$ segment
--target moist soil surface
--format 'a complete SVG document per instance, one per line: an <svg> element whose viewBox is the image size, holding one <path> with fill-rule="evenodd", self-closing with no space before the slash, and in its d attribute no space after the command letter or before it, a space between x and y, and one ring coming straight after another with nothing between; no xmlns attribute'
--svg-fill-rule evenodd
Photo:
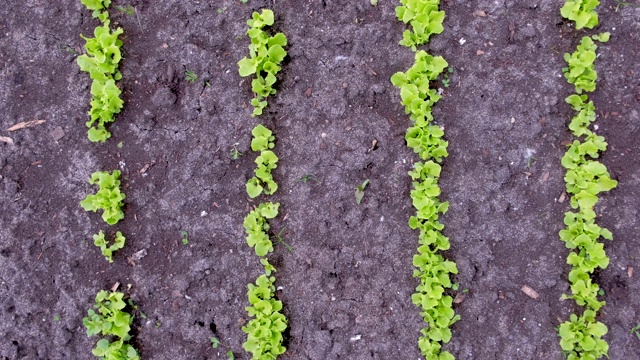
<svg viewBox="0 0 640 360"><path fill-rule="evenodd" d="M102 145L89 142L86 132L90 79L74 62L85 46L80 34L90 35L99 22L77 0L6 2L0 9L0 135L13 140L0 142L0 359L89 359L97 338L88 338L81 322L98 291L118 284L138 306L133 342L144 359L225 359L228 349L239 359L250 359L243 349L247 285L263 271L245 240L242 219L260 199L281 202L281 215L270 224L292 249L278 243L270 259L277 269L277 293L289 322L282 359L418 359L417 338L424 323L410 298L418 282L412 276L412 257L417 247L417 234L406 225L412 212L408 172L418 157L405 145L404 132L410 124L389 77L413 65L413 51L398 44L405 26L394 18L395 1L382 0L374 7L368 0L258 1L131 1L133 16L111 8L112 25L124 28L121 90L126 104L110 129L113 137ZM442 0L446 30L423 49L444 57L453 69L448 82L438 81L444 96L432 110L450 145L441 178L442 198L451 204L442 222L453 247L444 255L459 265L456 312L463 318L453 326L453 340L445 347L459 359L563 359L555 328L579 307L560 298L568 289L567 249L558 237L568 205L560 159L572 137L566 126L574 113L563 99L574 91L562 76L563 54L574 50L582 36L609 30L613 37L597 51L598 88L592 96L598 112L597 130L610 144L602 159L620 185L600 198L597 222L613 231L614 240L605 245L611 264L595 276L607 302L598 319L607 325L610 359L640 359L640 341L630 330L640 322L640 275L638 230L640 114L640 2L602 1L599 29L579 32L559 15L561 0ZM253 11L268 7L277 15L273 30L284 32L289 40L288 55L264 116L252 119L250 80L239 77L236 62L249 53L246 21ZM252 176L256 154L250 151L251 128L261 122L274 131L280 164L273 174L280 187L273 197L250 200L244 182ZM86 182L93 171L120 169L126 198L125 219L114 226L105 225L98 213L86 213L78 203L95 189ZM92 234L123 232L128 241L110 265L92 243ZM40 125L11 132L5 129L21 121L46 120ZM369 178L362 204L355 204L355 187ZM534 299L520 290L526 285L539 295ZM209 338L217 337L223 345L213 350ZM193 83L185 79L187 69L199 77ZM235 148L244 155L234 160L229 153ZM188 244L182 244L182 231L188 232Z"/></svg>

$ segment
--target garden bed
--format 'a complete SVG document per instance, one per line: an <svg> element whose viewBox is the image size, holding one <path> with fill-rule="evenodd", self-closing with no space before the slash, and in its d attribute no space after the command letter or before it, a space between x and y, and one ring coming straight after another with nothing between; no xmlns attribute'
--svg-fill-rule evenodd
<svg viewBox="0 0 640 360"><path fill-rule="evenodd" d="M243 218L257 202L246 195L245 182L253 175L255 154L250 149L252 127L261 122L274 132L279 163L273 175L280 188L271 198L280 203L280 215L270 225L292 249L277 243L269 261L278 269L276 283L288 322L283 359L418 359L417 338L424 323L410 298L418 282L412 276L417 236L406 224L412 214L409 171L417 157L405 144L404 135L409 122L389 77L413 64L413 53L398 44L404 27L395 17L396 2L342 1L131 1L133 15L111 8L111 24L124 28L121 90L125 106L109 129L112 137L102 145L89 142L86 132L90 79L75 63L85 44L79 34L91 35L97 23L79 1L48 2L35 0L0 7L0 136L11 138L0 143L0 340L0 359L90 359L95 340L87 337L82 321L97 292L118 283L147 317L133 321L134 344L144 359L224 359L230 349L238 360L250 358L243 350L247 284L253 282L263 270L244 237ZM559 300L568 290L567 249L557 236L569 206L560 161L572 136L566 126L574 111L563 100L574 91L562 76L563 53L573 51L583 35L559 15L563 1L442 1L446 29L424 48L447 59L453 71L433 112L438 124L444 126L450 152L441 175L442 199L451 203L442 220L452 246L444 255L458 264L455 311L462 319L453 325L453 340L444 347L460 359L562 359L556 327L578 308L573 301ZM612 262L595 276L607 302L598 319L607 325L610 359L640 359L640 341L631 330L640 322L640 240L637 236L640 166L637 145L640 141L640 6L602 1L599 31L611 31L611 41L598 47L598 87L591 97L598 111L597 130L610 144L601 160L620 184L602 197L597 206L598 222L612 231L614 240L604 246ZM252 118L250 80L239 77L237 62L247 54L246 21L253 11L268 7L276 14L274 29L285 33L289 42L274 96L260 119ZM79 202L93 190L87 181L94 171L120 170L126 217L115 226L128 240L108 264L90 238L105 225L98 214L84 212ZM11 132L4 129L32 119L46 122ZM370 179L360 205L354 198L356 186ZM212 349L211 337L218 338L222 346ZM187 82L187 70L198 78ZM244 154L233 160L233 149Z"/></svg>

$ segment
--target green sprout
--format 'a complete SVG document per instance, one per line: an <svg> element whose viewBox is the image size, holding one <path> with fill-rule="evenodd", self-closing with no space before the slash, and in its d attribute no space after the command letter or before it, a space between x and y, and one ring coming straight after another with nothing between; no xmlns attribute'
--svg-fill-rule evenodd
<svg viewBox="0 0 640 360"><path fill-rule="evenodd" d="M527 160L527 168L531 168L531 167L536 160L537 162L537 158L533 157L528 157Z"/></svg>
<svg viewBox="0 0 640 360"><path fill-rule="evenodd" d="M232 159L232 160L236 160L240 157L244 155L237 149L237 145L238 147L239 143L234 143L233 147L230 151L230 155Z"/></svg>
<svg viewBox="0 0 640 360"><path fill-rule="evenodd" d="M364 196L364 192L369 182L369 179L367 179L361 184L356 186L355 196L357 205L358 204L360 204Z"/></svg>
<svg viewBox="0 0 640 360"><path fill-rule="evenodd" d="M638 324L630 330L630 334L631 333L635 334L638 339L640 339L640 323Z"/></svg>
<svg viewBox="0 0 640 360"><path fill-rule="evenodd" d="M615 11L618 12L621 6L623 8L629 6L630 6L634 8L639 6L640 5L629 2L625 2L620 0L613 0L616 1L616 5Z"/></svg>
<svg viewBox="0 0 640 360"><path fill-rule="evenodd" d="M132 5L128 4L127 3L126 7L118 6L116 4L115 8L119 11L127 15L132 16L135 14L135 10Z"/></svg>
<svg viewBox="0 0 640 360"><path fill-rule="evenodd" d="M185 80L188 82L194 84L198 79L197 73L196 75L195 72L189 70L185 70Z"/></svg>
<svg viewBox="0 0 640 360"><path fill-rule="evenodd" d="M450 80L449 75L453 73L454 72L454 68L451 66L450 65L447 69L447 71L444 75L444 78L442 79L442 83L445 88L448 88L450 85Z"/></svg>
<svg viewBox="0 0 640 360"><path fill-rule="evenodd" d="M180 232L181 238L181 240L184 245L187 245L189 243L188 236L188 232L183 230L183 231Z"/></svg>
<svg viewBox="0 0 640 360"><path fill-rule="evenodd" d="M286 243L283 238L282 236L284 232L287 228L287 226L286 226L280 230L280 231L275 237L276 244L281 244L285 246L287 248L288 252L292 252L293 251L293 247Z"/></svg>
<svg viewBox="0 0 640 360"><path fill-rule="evenodd" d="M214 337L210 338L210 339L212 346L213 349L216 349L221 345L225 347L229 347L224 344L220 342L218 338ZM226 353L227 359L230 360L234 360L234 358L235 358L232 350L228 350Z"/></svg>
<svg viewBox="0 0 640 360"><path fill-rule="evenodd" d="M316 176L317 175L311 174L306 174L297 180L300 182L305 183L306 183L310 181L314 181L317 183L319 183L319 181Z"/></svg>

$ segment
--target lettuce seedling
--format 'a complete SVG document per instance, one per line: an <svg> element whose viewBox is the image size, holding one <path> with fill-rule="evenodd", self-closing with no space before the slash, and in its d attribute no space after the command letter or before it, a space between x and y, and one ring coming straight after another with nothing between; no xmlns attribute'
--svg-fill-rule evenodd
<svg viewBox="0 0 640 360"><path fill-rule="evenodd" d="M134 347L126 343L131 337L129 333L133 319L132 315L124 311L126 304L124 300L124 294L120 292L110 292L102 290L96 295L94 308L88 310L88 316L83 319L83 323L87 331L87 336L101 335L109 337L99 340L96 346L92 351L94 355L106 360L139 360L140 358Z"/></svg>
<svg viewBox="0 0 640 360"><path fill-rule="evenodd" d="M273 148L275 139L271 131L262 125L257 125L252 131L253 139L251 143L251 147L253 151L259 151L260 155L256 158L255 162L257 166L255 172L255 176L248 180L246 184L246 189L248 194L252 199L263 193L271 196L278 189L278 185L273 179L271 171L277 167L278 158L273 151L269 150Z"/></svg>
<svg viewBox="0 0 640 360"><path fill-rule="evenodd" d="M584 28L591 29L599 24L598 15L595 11L595 8L600 4L599 0L567 0L560 11L563 17L576 22L576 29L580 29Z"/></svg>
<svg viewBox="0 0 640 360"><path fill-rule="evenodd" d="M563 57L568 66L563 69L564 75L568 82L575 86L575 90L579 95L583 92L591 92L595 90L597 77L597 73L595 70L595 63L597 46L592 39L604 42L609 41L609 33L605 33L592 37L587 36L583 37L580 44L577 48L575 52L571 54L567 53Z"/></svg>
<svg viewBox="0 0 640 360"><path fill-rule="evenodd" d="M81 3L89 10L93 10L93 16L94 18L98 18L102 11L103 10L107 9L110 5L111 4L111 0L81 0Z"/></svg>
<svg viewBox="0 0 640 360"><path fill-rule="evenodd" d="M120 188L120 183L119 178L121 174L119 170L115 170L111 173L99 171L93 173L88 181L92 185L96 184L100 187L98 191L95 195L89 194L80 204L85 211L92 211L103 210L102 219L110 225L116 224L120 220L125 217L122 208L124 204L125 194L121 193Z"/></svg>
<svg viewBox="0 0 640 360"><path fill-rule="evenodd" d="M275 278L264 274L257 279L255 284L248 284L248 298L251 305L246 308L249 316L254 318L246 325L241 328L248 335L247 340L243 345L244 350L252 354L252 359L256 360L269 359L275 359L286 351L286 347L282 346L283 338L282 334L287 327L287 319L282 313L282 302L274 298L275 292Z"/></svg>
<svg viewBox="0 0 640 360"><path fill-rule="evenodd" d="M105 238L103 231L101 231L97 234L93 235L94 245L100 248L103 256L111 263L113 262L112 256L114 252L124 247L126 239L120 231L116 232L115 238L113 244L109 245L107 240Z"/></svg>
<svg viewBox="0 0 640 360"><path fill-rule="evenodd" d="M558 332L561 338L560 345L563 350L566 354L568 360L591 359L599 359L607 355L609 345L602 338L608 331L607 327L602 323L595 320L596 312L591 310L586 310L583 315L579 317L574 314L570 314L570 321L562 323L559 327Z"/></svg>
<svg viewBox="0 0 640 360"><path fill-rule="evenodd" d="M396 15L399 20L406 24L410 24L412 30L405 30L400 44L409 47L415 52L417 46L427 43L432 35L441 33L444 29L442 24L445 16L445 11L439 11L440 0L400 0L401 5L396 8Z"/></svg>
<svg viewBox="0 0 640 360"><path fill-rule="evenodd" d="M407 131L405 137L408 147L412 148L424 160L434 159L438 162L448 155L447 150L448 143L442 139L444 131L437 126L429 124L433 119L430 108L441 98L436 89L430 88L430 82L435 80L448 66L447 62L440 56L434 57L421 50L416 52L414 65L405 72L397 72L391 78L391 83L400 88L400 95L406 112L414 123Z"/></svg>
<svg viewBox="0 0 640 360"><path fill-rule="evenodd" d="M122 58L121 47L123 42L117 38L123 33L122 27L115 30L111 31L108 11L99 12L109 6L111 0L82 0L89 10L94 10L94 17L98 17L104 24L94 29L94 38L81 37L86 41L85 48L87 53L78 57L77 63L82 71L88 72L93 82L91 88L92 99L91 104L90 119L87 123L89 140L93 142L104 142L110 137L110 133L106 130L106 125L114 121L114 116L120 112L124 103L120 96L122 91L116 86L115 81L120 80L122 76L117 69Z"/></svg>
<svg viewBox="0 0 640 360"><path fill-rule="evenodd" d="M275 218L277 215L280 204L268 202L269 203L262 203L248 214L245 218L243 225L247 236L247 242L250 247L254 248L256 255L262 257L273 251L273 245L268 233L270 228L267 220Z"/></svg>
<svg viewBox="0 0 640 360"><path fill-rule="evenodd" d="M280 64L288 53L283 49L287 44L287 37L282 33L278 33L273 36L269 36L262 28L273 25L274 21L274 15L272 10L267 9L263 9L262 13L254 12L251 19L246 22L249 26L247 33L251 40L249 47L250 56L242 59L238 62L239 72L240 76L245 77L255 74L256 78L252 82L252 91L256 94L251 103L254 108L252 116L258 116L262 114L264 109L267 105L266 98L270 95L274 95L276 91L273 86L277 80L276 75L281 69Z"/></svg>

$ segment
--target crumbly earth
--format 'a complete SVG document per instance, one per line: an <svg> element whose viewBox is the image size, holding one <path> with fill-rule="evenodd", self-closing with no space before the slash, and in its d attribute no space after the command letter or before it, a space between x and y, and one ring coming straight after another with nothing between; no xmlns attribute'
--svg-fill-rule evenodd
<svg viewBox="0 0 640 360"><path fill-rule="evenodd" d="M225 359L228 349L239 359L250 359L242 349L247 285L259 275L262 267L244 239L242 219L256 202L247 197L244 186L254 167L255 154L250 151L250 128L262 122L275 132L280 165L273 173L281 189L269 200L281 202L281 215L271 224L293 251L279 244L271 258L277 269L278 294L289 322L284 359L418 359L417 340L423 322L410 297L417 283L411 272L418 237L406 224L411 213L409 168L418 157L405 146L404 131L410 123L388 78L412 65L413 53L398 44L404 27L394 16L395 1L341 0L221 1L131 0L134 16L112 9L113 22L124 28L123 94L126 106L110 129L113 138L98 146L85 137L90 80L74 63L84 44L79 34L89 34L98 23L78 0L6 2L0 9L0 136L12 138L13 144L0 143L0 359L88 359L96 338L87 338L81 321L97 292L118 283L138 306L134 343L144 359ZM614 239L605 246L612 263L597 275L607 303L599 318L609 327L610 359L640 359L640 341L630 330L640 322L640 277L638 224L640 192L640 61L640 1L606 1L599 7L601 26L595 31L577 31L558 15L562 0L442 0L446 29L425 47L431 54L444 56L454 70L433 113L450 143L441 181L442 197L452 205L442 220L453 247L445 255L459 264L456 312L463 318L453 326L453 339L446 347L460 360L562 359L555 327L577 309L573 302L559 300L567 291L568 251L558 237L567 203L560 159L571 136L566 127L573 112L563 99L573 91L562 76L563 54L574 50L582 35L610 30L611 42L598 46L599 89L592 95L598 110L598 131L610 144L602 159L620 184L598 203L599 222L613 231ZM275 29L288 35L288 55L265 116L251 118L249 80L239 77L236 62L247 55L246 18L264 6L276 13ZM86 182L93 171L121 169L126 201L124 221L108 227L97 214L84 212L78 202L96 190ZM92 234L122 230L128 241L110 265L92 244ZM361 205L355 203L354 190L365 179L371 180ZM11 132L5 130L18 122L45 119L43 124ZM538 292L537 300L520 291L525 285ZM199 76L193 84L185 80L186 69ZM234 147L244 155L233 161L229 153ZM217 337L223 345L213 350L209 338ZM182 244L181 231L188 231L188 244Z"/></svg>

